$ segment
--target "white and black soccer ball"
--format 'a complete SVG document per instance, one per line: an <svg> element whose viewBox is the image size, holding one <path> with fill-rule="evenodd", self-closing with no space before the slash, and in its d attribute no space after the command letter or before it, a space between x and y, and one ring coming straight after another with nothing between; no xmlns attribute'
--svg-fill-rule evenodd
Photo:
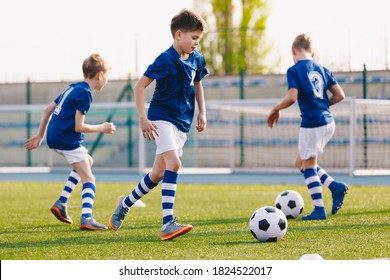
<svg viewBox="0 0 390 280"><path fill-rule="evenodd" d="M297 192L292 190L288 190L283 192L282 192L277 196L275 200L275 204L276 208L280 209L286 216L288 219L292 219L296 218L302 213L304 206L304 202L302 196Z"/></svg>
<svg viewBox="0 0 390 280"><path fill-rule="evenodd" d="M252 234L258 241L263 242L275 242L281 239L286 234L288 225L287 219L284 213L280 210L275 207L271 206L266 206L258 209L252 214L250 218L249 223L250 230Z"/></svg>

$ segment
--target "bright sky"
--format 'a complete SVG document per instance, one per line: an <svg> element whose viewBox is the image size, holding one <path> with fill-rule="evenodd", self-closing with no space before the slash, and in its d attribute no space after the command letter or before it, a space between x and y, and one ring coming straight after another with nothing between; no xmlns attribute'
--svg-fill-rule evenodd
<svg viewBox="0 0 390 280"><path fill-rule="evenodd" d="M281 70L282 74L292 62L290 53L291 44L295 36L303 32L307 32L312 36L315 47L315 59L332 69L348 71L353 70L363 70L363 64L367 65L367 70L384 69L390 61L390 51L386 51L390 44L390 1L382 0L269 0L271 11L268 23L268 28L271 35L270 40L274 42L278 54L282 57Z"/></svg>
<svg viewBox="0 0 390 280"><path fill-rule="evenodd" d="M183 8L193 8L193 0L111 0L69 0L65 1L45 0L0 0L0 83L9 82L24 82L29 78L33 81L81 80L81 63L91 52L97 52L103 55L112 65L111 79L124 79L130 74L134 77L141 75L158 54L170 46L172 41L169 29L169 24L172 17ZM268 37L274 46L269 63L274 63L280 57L280 63L277 70L284 74L287 67L291 65L290 48L293 38L303 31L311 34L316 44L316 58L329 66L352 70L359 69L362 64L367 63L368 69L382 67L387 63L387 39L390 43L390 18L388 14L390 9L390 0L325 0L321 1L311 0L269 0L271 11L268 23Z"/></svg>

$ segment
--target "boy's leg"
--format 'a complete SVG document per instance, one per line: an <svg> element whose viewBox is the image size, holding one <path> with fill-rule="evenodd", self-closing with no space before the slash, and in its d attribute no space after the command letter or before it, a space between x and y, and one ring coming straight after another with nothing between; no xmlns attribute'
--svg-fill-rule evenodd
<svg viewBox="0 0 390 280"><path fill-rule="evenodd" d="M129 210L129 209L136 201L140 199L158 185L158 183L153 182L150 178L149 174L146 174L141 180L138 184L136 188L127 196L121 196L117 199L117 203L116 208L114 212L111 216L109 222L110 228L114 230L119 230L122 225L123 221Z"/></svg>
<svg viewBox="0 0 390 280"><path fill-rule="evenodd" d="M106 229L108 228L104 225L99 223L94 219L92 217L92 213L93 209L96 190L96 185L91 182L87 182L83 184L82 193L82 214L80 220L80 229L83 230L99 230Z"/></svg>
<svg viewBox="0 0 390 280"><path fill-rule="evenodd" d="M168 170L164 171L164 175L162 183L162 204L163 218L162 222L163 226L165 226L174 219L173 212L176 190L177 185L178 173Z"/></svg>
<svg viewBox="0 0 390 280"><path fill-rule="evenodd" d="M184 234L193 229L192 225L184 225L176 223L176 218L174 218L173 211L175 199L176 190L178 175L175 171L165 170L162 185L162 206L163 220L162 233L161 240L170 240L174 238Z"/></svg>
<svg viewBox="0 0 390 280"><path fill-rule="evenodd" d="M325 146L331 138L334 132L334 122L324 126L313 128L305 128L301 127L299 131L299 139L298 143L299 157L299 161L297 158L296 165L298 168L302 168L305 181L312 199L314 206L314 210L308 215L302 217L303 220L326 220L326 213L322 196L322 184L319 176L317 172L317 158L319 153L322 153Z"/></svg>
<svg viewBox="0 0 390 280"><path fill-rule="evenodd" d="M92 163L92 157L88 155L86 159L83 161L72 164L75 169L79 175L83 183L82 190L82 212L80 220L80 230L97 230L108 229L105 225L98 223L92 216L93 209L95 197L96 192L95 179L91 169Z"/></svg>
<svg viewBox="0 0 390 280"><path fill-rule="evenodd" d="M151 178L160 177L162 178L162 210L163 222L161 240L170 240L186 233L192 229L192 225L184 225L178 224L176 218L174 218L173 211L175 200L178 172L180 170L181 164L180 158L183 151L182 149L187 138L186 134L178 130L173 124L163 121L156 121L155 123L159 129L159 137L156 138L156 160L159 164L154 165Z"/></svg>
<svg viewBox="0 0 390 280"><path fill-rule="evenodd" d="M73 222L67 211L67 203L70 196L80 180L80 177L75 170L72 170L69 175L67 182L66 182L63 190L58 200L55 201L50 210L56 217L59 220L66 223L72 224Z"/></svg>
<svg viewBox="0 0 390 280"><path fill-rule="evenodd" d="M315 168L305 168L304 173L305 181L312 199L314 207L314 209L311 214L302 217L303 220L322 220L326 219L326 213L322 197L322 187L320 179Z"/></svg>
<svg viewBox="0 0 390 280"><path fill-rule="evenodd" d="M348 185L342 182L338 182L333 179L321 166L317 165L317 171L322 183L326 186L328 187L332 194L332 214L336 214L337 213L339 209L341 209L344 200L345 194L346 194L348 189Z"/></svg>

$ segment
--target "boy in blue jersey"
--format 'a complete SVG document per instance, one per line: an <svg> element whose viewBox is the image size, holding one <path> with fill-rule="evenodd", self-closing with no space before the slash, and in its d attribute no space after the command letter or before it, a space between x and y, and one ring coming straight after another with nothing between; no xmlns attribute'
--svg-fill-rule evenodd
<svg viewBox="0 0 390 280"><path fill-rule="evenodd" d="M279 121L279 111L288 107L295 103L297 99L302 118L299 133L299 140L298 147L299 153L296 160L296 166L302 171L314 205L314 210L308 215L302 217L303 220L323 220L327 217L322 196L322 184L326 185L332 193L332 214L336 214L341 207L343 203L348 187L345 183L337 182L321 167L317 163L318 154L323 153L323 149L332 137L335 130L335 121L328 107L341 101L345 98L345 94L337 82L333 74L326 68L313 61L314 53L311 38L306 34L300 34L295 39L292 45L292 56L295 64L287 70L288 91L286 95L271 111L267 119L268 124L271 128ZM327 93L328 89L331 94L329 98Z"/></svg>
<svg viewBox="0 0 390 280"><path fill-rule="evenodd" d="M92 216L92 211L94 203L96 188L95 178L91 169L93 161L87 150L83 145L84 133L100 132L109 134L113 134L116 129L113 123L106 122L96 125L92 125L85 123L85 116L89 109L93 99L92 90L101 91L108 82L108 74L110 68L106 61L98 54L93 54L84 60L82 67L84 77L84 81L71 84L44 110L38 131L34 136L27 140L24 145L26 149L30 150L38 148L41 144L46 132L47 145L52 149L64 157L73 168L62 192L59 198L52 206L51 210L58 220L70 224L74 223L67 213L67 202L70 195L80 180L83 184L82 189L82 212L80 220L80 230L97 230L108 229L105 225L98 223Z"/></svg>
<svg viewBox="0 0 390 280"><path fill-rule="evenodd" d="M207 25L201 17L192 11L185 9L171 19L171 33L173 37L173 45L157 57L155 61L151 64L135 86L135 101L139 116L139 122L144 138L155 141L157 149L154 163L151 172L142 178L137 187L127 196L118 197L116 208L109 221L110 227L114 230L118 230L130 208L135 202L148 193L162 180L162 240L170 240L186 233L192 229L192 225L183 225L178 223L174 217L173 212L179 170L181 166L180 156L193 119L196 99L199 109L196 129L200 132L206 128L206 113L203 88L201 81L208 73L203 55L196 50L203 33L207 32ZM155 90L147 114L144 103L144 89L151 84L153 80L156 80Z"/></svg>

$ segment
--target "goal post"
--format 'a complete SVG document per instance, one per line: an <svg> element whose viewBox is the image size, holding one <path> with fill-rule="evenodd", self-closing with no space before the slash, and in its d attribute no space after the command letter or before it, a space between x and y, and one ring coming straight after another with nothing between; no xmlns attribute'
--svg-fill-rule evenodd
<svg viewBox="0 0 390 280"><path fill-rule="evenodd" d="M351 147L350 145L351 160L350 175L390 175L390 100L368 99L351 99Z"/></svg>

